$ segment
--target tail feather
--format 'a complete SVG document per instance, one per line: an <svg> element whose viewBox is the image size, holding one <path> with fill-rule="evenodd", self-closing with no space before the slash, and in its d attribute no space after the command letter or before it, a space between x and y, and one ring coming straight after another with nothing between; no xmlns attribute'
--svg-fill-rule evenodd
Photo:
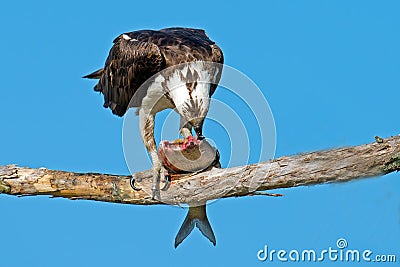
<svg viewBox="0 0 400 267"><path fill-rule="evenodd" d="M206 210L206 205L201 205L203 206L190 207L187 215L175 239L175 248L191 233L195 226L196 226L205 237L212 242L215 247L216 243L216 239L210 224L207 217Z"/></svg>
<svg viewBox="0 0 400 267"><path fill-rule="evenodd" d="M103 67L102 69L100 69L92 73L82 77L82 78L95 79L100 79L100 78L102 75L104 71Z"/></svg>

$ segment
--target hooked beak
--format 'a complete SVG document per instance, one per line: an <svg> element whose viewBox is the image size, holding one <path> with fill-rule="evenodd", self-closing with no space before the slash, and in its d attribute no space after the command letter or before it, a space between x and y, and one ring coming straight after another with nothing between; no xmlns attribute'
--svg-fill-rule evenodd
<svg viewBox="0 0 400 267"><path fill-rule="evenodd" d="M194 129L196 133L198 141L199 140L201 140L205 139L205 138L202 133L202 126L203 126L201 123L200 125L196 125L195 124Z"/></svg>

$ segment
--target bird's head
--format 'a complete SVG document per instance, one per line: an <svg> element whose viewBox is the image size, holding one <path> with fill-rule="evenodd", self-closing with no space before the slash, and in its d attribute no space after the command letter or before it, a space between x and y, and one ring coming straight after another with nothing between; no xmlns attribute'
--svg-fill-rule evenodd
<svg viewBox="0 0 400 267"><path fill-rule="evenodd" d="M200 140L204 139L203 132L203 126L205 117L199 117L195 118L190 121L189 122L192 127L193 127L198 138Z"/></svg>
<svg viewBox="0 0 400 267"><path fill-rule="evenodd" d="M209 82L210 78L208 74L208 71L200 68L190 67L194 65L190 65L182 70L178 70L174 78L173 78L168 81L174 82L176 86L167 86L170 90L169 95L175 106L177 111L194 129L199 138L203 138L202 131L204 120L208 112L210 103L210 88L212 84ZM180 81L171 81L174 79L178 79Z"/></svg>

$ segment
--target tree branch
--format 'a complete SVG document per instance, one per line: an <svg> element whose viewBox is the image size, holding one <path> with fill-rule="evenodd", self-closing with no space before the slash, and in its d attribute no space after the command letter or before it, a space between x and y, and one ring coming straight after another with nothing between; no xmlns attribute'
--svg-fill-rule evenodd
<svg viewBox="0 0 400 267"><path fill-rule="evenodd" d="M30 195L48 195L73 199L84 199L111 202L148 205L155 204L203 203L208 200L226 197L234 197L250 195L254 190L267 190L317 184L343 182L367 177L378 176L400 170L400 135L386 139L376 137L376 142L364 145L334 149L278 158L267 162L225 169L213 169L209 171L196 174L175 176L169 189L161 192L161 200L152 200L149 193L151 186L151 170L136 173L135 177L142 180L137 184L144 189L140 191L132 191L129 182L130 176L122 176L93 173L76 173L50 170L43 168L37 169L18 167L14 165L0 166L0 193L19 196Z"/></svg>

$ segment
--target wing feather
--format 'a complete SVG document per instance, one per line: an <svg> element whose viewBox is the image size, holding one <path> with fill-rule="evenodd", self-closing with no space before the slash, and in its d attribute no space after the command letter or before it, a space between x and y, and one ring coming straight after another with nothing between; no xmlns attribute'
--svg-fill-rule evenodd
<svg viewBox="0 0 400 267"><path fill-rule="evenodd" d="M104 71L97 76L97 73L89 74L86 78L101 78L95 88L96 91L100 91L104 96L104 107L109 107L114 114L121 116L125 114L131 99L140 86L149 78L158 72L165 68L179 64L195 61L207 61L223 64L224 60L222 50L206 35L205 31L201 29L179 28L168 28L157 31L151 30L142 30L122 34L115 39L105 64ZM216 84L211 86L210 95L214 93L221 76L222 70L222 64L215 80ZM135 99L134 107L141 105L141 99ZM142 98L146 95L142 94L137 98Z"/></svg>
<svg viewBox="0 0 400 267"><path fill-rule="evenodd" d="M111 49L104 68L104 72L99 81L97 88L103 93L105 102L103 107L109 107L114 114L121 116L125 114L131 99L141 84L145 82L150 77L162 69L165 62L158 46L152 43L145 42L134 40L127 40L121 35L114 41L114 45Z"/></svg>

